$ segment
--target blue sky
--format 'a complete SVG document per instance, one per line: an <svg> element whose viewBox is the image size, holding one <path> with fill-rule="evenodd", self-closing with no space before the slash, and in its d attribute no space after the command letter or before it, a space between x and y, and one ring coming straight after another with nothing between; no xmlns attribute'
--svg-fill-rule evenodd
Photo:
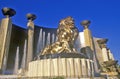
<svg viewBox="0 0 120 79"><path fill-rule="evenodd" d="M16 10L17 14L13 17L12 17L14 25L15 24L21 26L25 28L26 28L27 19L26 18L26 14L28 13L32 13L36 14L37 18L34 22L37 25L46 27L57 28L59 21L60 20L65 17L70 16L71 16L74 18L76 26L78 27L81 32L83 29L83 28L80 24L81 21L86 19L91 20L91 24L89 28L91 29L93 36L98 37L108 38L109 40L107 44L113 53L115 58L116 59L120 61L120 0L0 0L0 9L2 9L4 7L10 7ZM0 11L0 19L4 17Z"/></svg>

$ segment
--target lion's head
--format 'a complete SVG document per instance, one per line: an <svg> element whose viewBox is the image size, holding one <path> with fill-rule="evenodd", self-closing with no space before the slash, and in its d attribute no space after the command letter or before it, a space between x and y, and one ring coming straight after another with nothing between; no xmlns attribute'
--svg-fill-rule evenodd
<svg viewBox="0 0 120 79"><path fill-rule="evenodd" d="M73 18L69 16L69 17L62 19L59 24L59 27L68 27L66 28L70 27L68 28L74 28L74 22Z"/></svg>

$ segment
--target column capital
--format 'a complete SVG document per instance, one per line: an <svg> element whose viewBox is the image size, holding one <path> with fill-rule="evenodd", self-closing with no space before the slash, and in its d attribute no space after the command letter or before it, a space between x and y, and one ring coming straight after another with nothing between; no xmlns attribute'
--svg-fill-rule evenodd
<svg viewBox="0 0 120 79"><path fill-rule="evenodd" d="M85 28L83 29L87 29L89 26L91 22L88 20L83 20L80 24Z"/></svg>
<svg viewBox="0 0 120 79"><path fill-rule="evenodd" d="M108 40L109 39L101 39L97 41L99 44L106 44Z"/></svg>
<svg viewBox="0 0 120 79"><path fill-rule="evenodd" d="M101 39L97 41L101 48L107 48L106 44L108 40L109 39Z"/></svg>
<svg viewBox="0 0 120 79"><path fill-rule="evenodd" d="M3 9L2 7L2 12L4 16L9 17L11 17L15 15L16 13L16 11L14 9L6 7L4 7Z"/></svg>
<svg viewBox="0 0 120 79"><path fill-rule="evenodd" d="M28 20L28 21L32 21L36 19L36 15L34 14L28 13L26 16Z"/></svg>

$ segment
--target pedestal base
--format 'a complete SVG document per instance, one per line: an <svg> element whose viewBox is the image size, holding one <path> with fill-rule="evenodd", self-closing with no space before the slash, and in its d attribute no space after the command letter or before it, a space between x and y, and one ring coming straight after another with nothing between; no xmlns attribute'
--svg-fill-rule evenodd
<svg viewBox="0 0 120 79"><path fill-rule="evenodd" d="M40 57L44 57L39 60L36 60L29 63L29 66L27 74L28 77L39 77L37 76L42 77L64 77L68 78L66 77L73 78L80 78L84 77L85 78L89 77L93 77L94 75L93 65L92 60L87 59L83 57L82 59L80 55L81 54L74 54L68 53L70 54L61 54L60 56L60 53L58 58L57 55L53 55L51 58L47 58L51 55L42 56Z"/></svg>

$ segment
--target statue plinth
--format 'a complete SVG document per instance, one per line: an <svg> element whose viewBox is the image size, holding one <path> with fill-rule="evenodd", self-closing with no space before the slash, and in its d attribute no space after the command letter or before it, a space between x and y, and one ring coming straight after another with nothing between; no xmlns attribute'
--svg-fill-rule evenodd
<svg viewBox="0 0 120 79"><path fill-rule="evenodd" d="M39 58L35 58L35 60L40 59L48 59L52 58L50 59L57 58L87 58L87 56L81 53L63 53L65 52L61 53L52 54L40 55Z"/></svg>
<svg viewBox="0 0 120 79"><path fill-rule="evenodd" d="M60 77L70 78L73 79L71 78L86 77L93 77L91 76L95 73L90 73L94 71L95 70L90 68L93 67L93 63L92 62L94 61L84 58L85 57L80 54L76 53L60 53L58 54L51 54L41 55L41 59L40 60L36 60L29 63L29 67L26 75L29 77L46 77L50 78L50 77L52 78L61 76Z"/></svg>

